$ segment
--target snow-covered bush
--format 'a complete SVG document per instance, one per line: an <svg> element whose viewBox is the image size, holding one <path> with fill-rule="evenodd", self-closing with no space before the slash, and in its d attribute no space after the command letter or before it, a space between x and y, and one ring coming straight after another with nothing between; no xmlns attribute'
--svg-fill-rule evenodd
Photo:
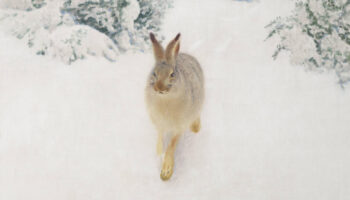
<svg viewBox="0 0 350 200"><path fill-rule="evenodd" d="M0 3L0 9L14 9L25 10L29 10L33 8L32 1L33 0L1 0Z"/></svg>
<svg viewBox="0 0 350 200"><path fill-rule="evenodd" d="M334 70L338 77L341 85L350 81L350 0L305 0L303 1L297 1L292 15L284 18L279 17L266 26L271 30L267 38L275 37L279 37L279 43L273 56L275 59L282 50L289 51L291 56L291 62L295 64L304 64L308 69L321 71L328 70Z"/></svg>
<svg viewBox="0 0 350 200"><path fill-rule="evenodd" d="M145 0L112 0L108 1L100 0L57 0L53 1L45 0L30 0L30 5L28 4L26 9L4 9L0 10L0 23L1 29L23 40L39 55L47 55L58 58L67 63L90 56L102 56L111 61L115 60L117 55L121 52L130 51L142 51L149 48L148 39L149 31L158 32L161 22L162 17L170 4L170 0L159 1ZM15 2L9 3L12 8L17 8Z"/></svg>
<svg viewBox="0 0 350 200"><path fill-rule="evenodd" d="M166 10L171 4L171 0L112 0L108 1L94 0L89 0L78 4L69 0L64 3L63 11L71 14L77 23L81 24L85 24L94 28L105 34L113 40L117 45L120 51L133 50L143 50L149 46L144 42L148 39L148 35L150 31L154 32L158 32L161 21Z"/></svg>
<svg viewBox="0 0 350 200"><path fill-rule="evenodd" d="M31 11L5 10L1 11L0 16L0 23L3 31L13 35L20 39L24 40L28 46L32 48L37 55L48 55L52 57L57 58L68 64L79 59L82 59L89 56L102 56L112 61L116 59L116 56L119 52L111 39L94 29L88 26L79 25L75 25L72 18L66 14L61 14L59 7L53 3L52 3L40 9L36 9Z"/></svg>
<svg viewBox="0 0 350 200"><path fill-rule="evenodd" d="M50 44L52 48L48 48L48 54L52 55L53 57L58 58L66 63L70 63L79 59L83 59L88 56L94 56L103 57L111 61L115 61L118 54L119 53L112 40L111 41L108 37L94 29L85 25L79 25L75 26L59 26L54 33L50 35Z"/></svg>

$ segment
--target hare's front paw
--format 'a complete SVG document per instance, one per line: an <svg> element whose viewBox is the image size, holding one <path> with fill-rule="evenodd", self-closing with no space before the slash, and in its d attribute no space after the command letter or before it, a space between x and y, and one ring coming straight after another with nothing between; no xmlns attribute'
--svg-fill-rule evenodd
<svg viewBox="0 0 350 200"><path fill-rule="evenodd" d="M173 173L174 161L174 156L167 153L164 158L163 164L160 176L163 181L169 180L171 177Z"/></svg>
<svg viewBox="0 0 350 200"><path fill-rule="evenodd" d="M192 132L197 133L198 133L201 127L200 118L198 118L198 119L194 121L191 125L191 127L190 127Z"/></svg>

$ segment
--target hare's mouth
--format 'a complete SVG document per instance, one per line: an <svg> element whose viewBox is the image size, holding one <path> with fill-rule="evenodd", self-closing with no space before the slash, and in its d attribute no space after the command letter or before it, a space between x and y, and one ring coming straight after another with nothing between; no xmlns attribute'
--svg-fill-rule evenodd
<svg viewBox="0 0 350 200"><path fill-rule="evenodd" d="M163 91L158 90L157 92L156 90L156 93L161 94L166 94L170 91L166 90L161 90Z"/></svg>

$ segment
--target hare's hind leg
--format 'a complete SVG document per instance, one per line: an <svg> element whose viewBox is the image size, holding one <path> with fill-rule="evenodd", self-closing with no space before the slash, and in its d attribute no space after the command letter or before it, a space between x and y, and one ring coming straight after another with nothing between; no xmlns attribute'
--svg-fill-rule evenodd
<svg viewBox="0 0 350 200"><path fill-rule="evenodd" d="M180 137L180 134L176 135L172 138L170 143L167 149L164 159L160 176L163 181L170 179L173 173L174 163L174 155L176 147L177 144Z"/></svg>
<svg viewBox="0 0 350 200"><path fill-rule="evenodd" d="M197 133L198 133L201 127L201 124L199 116L191 125L191 127L190 127L192 132Z"/></svg>
<svg viewBox="0 0 350 200"><path fill-rule="evenodd" d="M156 149L157 155L161 155L163 151L163 132L159 131L158 132L157 146Z"/></svg>

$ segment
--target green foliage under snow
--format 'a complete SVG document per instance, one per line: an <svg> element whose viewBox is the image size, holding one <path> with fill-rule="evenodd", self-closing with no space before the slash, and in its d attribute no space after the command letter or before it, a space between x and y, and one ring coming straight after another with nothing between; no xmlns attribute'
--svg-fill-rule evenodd
<svg viewBox="0 0 350 200"><path fill-rule="evenodd" d="M279 53L284 50L290 52L292 63L305 65L308 69L321 71L328 70L333 70L338 76L341 85L350 81L350 0L307 0L303 1L297 1L292 15L284 18L279 17L266 26L270 31L267 38L276 37L280 40L273 57L276 59Z"/></svg>
<svg viewBox="0 0 350 200"><path fill-rule="evenodd" d="M144 41L148 40L148 36L149 32L158 32L160 29L161 21L166 11L171 5L171 0L153 1L155 0L111 0L107 1L101 0L89 0L74 6L71 0L66 1L62 10L64 12L70 13L78 24L85 24L105 34L116 43L120 51L131 50L129 49L144 50L147 46Z"/></svg>
<svg viewBox="0 0 350 200"><path fill-rule="evenodd" d="M148 35L151 31L157 33L160 29L161 21L166 11L170 6L172 0L157 1L151 0L74 0L60 0L56 1L42 0L31 0L30 4L28 8L23 10L12 9L0 10L0 24L2 29L6 32L15 36L20 39L25 41L38 55L48 55L59 59L66 63L70 63L79 59L83 59L89 56L101 56L106 58L111 61L116 60L117 55L126 51L143 51L149 48ZM10 4L16 8L16 1Z"/></svg>

